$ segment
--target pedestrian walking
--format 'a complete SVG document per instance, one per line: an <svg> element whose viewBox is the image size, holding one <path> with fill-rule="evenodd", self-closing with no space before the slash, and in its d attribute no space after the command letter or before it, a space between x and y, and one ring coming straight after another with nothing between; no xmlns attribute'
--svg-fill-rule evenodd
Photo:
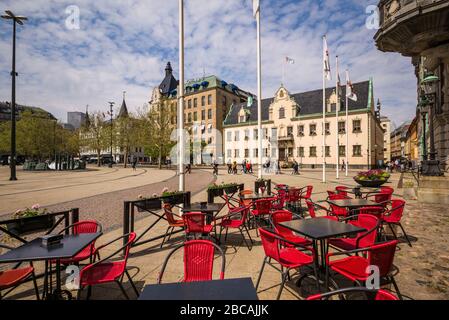
<svg viewBox="0 0 449 320"><path fill-rule="evenodd" d="M346 164L344 159L342 160L341 171L345 171L346 167Z"/></svg>
<svg viewBox="0 0 449 320"><path fill-rule="evenodd" d="M132 166L134 172L136 169L136 167L138 160L136 156L133 157Z"/></svg>
<svg viewBox="0 0 449 320"><path fill-rule="evenodd" d="M235 160L232 165L232 171L235 176L237 173L237 163Z"/></svg>
<svg viewBox="0 0 449 320"><path fill-rule="evenodd" d="M231 174L232 172L232 162L230 158L229 158L227 162L228 172L228 174Z"/></svg>

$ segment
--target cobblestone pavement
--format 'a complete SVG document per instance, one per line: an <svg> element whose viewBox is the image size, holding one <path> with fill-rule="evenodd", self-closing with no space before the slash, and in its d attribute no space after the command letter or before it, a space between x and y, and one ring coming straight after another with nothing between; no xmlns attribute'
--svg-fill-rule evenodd
<svg viewBox="0 0 449 320"><path fill-rule="evenodd" d="M395 264L400 271L396 279L403 295L415 299L448 299L449 274L448 269L449 256L447 252L448 244L447 236L449 229L449 214L444 206L429 204L423 204L408 199L403 219L404 228L412 239L413 247L409 247L406 243L401 241L400 248L395 257ZM255 231L251 229L250 233L255 245L250 252L244 244L240 234L236 232L230 233L224 248L226 256L226 278L251 277L256 282L264 255L260 240L256 235ZM128 263L131 274L139 290L145 285L155 283L164 259L170 250L183 240L183 235L175 236L161 249L159 240L132 249L131 255ZM321 183L321 171L303 171L299 177L286 174L271 177L274 182L300 186L312 184L314 187L313 200L325 199L325 190L334 188L338 184L355 185L351 178L342 177L338 180L334 179L334 172L329 172L327 184ZM274 299L279 288L280 276L276 270L266 266L258 292L259 299ZM90 208L96 213L91 216L99 220L108 218L108 209L98 215L98 209L108 201L115 202L114 198L106 194L82 200L81 206L86 206L81 213ZM116 284L98 285L93 291L92 299L124 299ZM176 254L164 274L164 282L175 282L181 279L183 261L182 254ZM192 191L205 189L211 178L211 173L194 170L191 176L187 176L187 185ZM304 285L299 291L295 284L297 277L293 276L286 286L281 298L294 300L306 297L311 293L306 289L311 286ZM244 182L246 188L252 188L256 177L249 175L228 175L221 169L216 182ZM25 284L10 298L19 299L34 299L31 284ZM144 215L136 224L136 231L138 235L155 220L153 216ZM117 228L107 232L98 240L98 245L107 242L121 234L121 229ZM152 231L152 236L165 233L166 223L160 222ZM123 196L135 197L140 191L136 189L120 191ZM192 201L204 201L207 193L202 191L193 195ZM157 183L157 193L162 185L177 186L177 178L172 178L166 184ZM396 188L400 177L398 174L393 174L390 185ZM129 283L125 282L125 287L131 297L135 296ZM394 197L402 197L402 189L396 189ZM109 224L110 228L121 224L121 221ZM214 275L219 268L217 258ZM150 184L147 192L152 192ZM110 253L116 248L112 246ZM39 263L38 268L43 268Z"/></svg>

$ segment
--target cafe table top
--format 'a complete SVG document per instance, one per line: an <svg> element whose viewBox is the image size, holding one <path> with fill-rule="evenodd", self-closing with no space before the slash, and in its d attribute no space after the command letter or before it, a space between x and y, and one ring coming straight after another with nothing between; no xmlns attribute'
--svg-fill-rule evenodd
<svg viewBox="0 0 449 320"><path fill-rule="evenodd" d="M303 219L293 220L285 222L282 222L279 224L297 233L307 237L314 240L322 240L328 238L350 235L365 231L365 229L346 223L324 218L314 218L310 219Z"/></svg>
<svg viewBox="0 0 449 320"><path fill-rule="evenodd" d="M250 200L255 200L264 199L273 198L276 196L273 194L264 194L254 193L252 194L245 195L244 194L243 199Z"/></svg>
<svg viewBox="0 0 449 320"><path fill-rule="evenodd" d="M139 300L217 300L258 300L257 293L251 278L247 277L244 278L217 280L197 282L185 282L161 284L146 285L143 289L139 297Z"/></svg>
<svg viewBox="0 0 449 320"><path fill-rule="evenodd" d="M352 209L356 208L365 207L379 206L379 204L373 201L365 199L340 199L338 200L327 200L328 203L334 205L338 207L343 207Z"/></svg>
<svg viewBox="0 0 449 320"><path fill-rule="evenodd" d="M60 243L52 246L46 247L41 244L41 239L37 238L29 242L11 250L0 256L0 263L4 263L28 261L58 260L71 258L79 253L93 241L100 237L103 233L99 232L100 233L90 233L74 235L64 235L64 236Z"/></svg>
<svg viewBox="0 0 449 320"><path fill-rule="evenodd" d="M353 194L358 193L379 193L380 191L380 189L379 188L361 187L352 187L354 188L349 187L345 190L344 190L345 192Z"/></svg>
<svg viewBox="0 0 449 320"><path fill-rule="evenodd" d="M199 202L197 203L193 203L187 206L185 206L181 209L185 212L197 212L212 213L221 211L225 204L223 203L206 203L203 207Z"/></svg>

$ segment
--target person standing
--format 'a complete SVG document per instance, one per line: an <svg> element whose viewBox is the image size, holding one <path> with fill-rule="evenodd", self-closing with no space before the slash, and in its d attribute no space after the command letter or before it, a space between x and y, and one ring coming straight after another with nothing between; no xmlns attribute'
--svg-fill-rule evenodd
<svg viewBox="0 0 449 320"><path fill-rule="evenodd" d="M133 157L132 165L133 171L136 171L136 167L137 163L138 160L136 156Z"/></svg>
<svg viewBox="0 0 449 320"><path fill-rule="evenodd" d="M246 171L246 160L245 158L242 162L242 171L245 175Z"/></svg>
<svg viewBox="0 0 449 320"><path fill-rule="evenodd" d="M237 163L238 162L234 161L232 167L233 174L236 175L237 173Z"/></svg>
<svg viewBox="0 0 449 320"><path fill-rule="evenodd" d="M344 159L342 159L342 162L341 171L345 171L346 167L346 164Z"/></svg>
<svg viewBox="0 0 449 320"><path fill-rule="evenodd" d="M229 158L227 162L228 172L228 174L231 174L232 172L232 162L230 158Z"/></svg>

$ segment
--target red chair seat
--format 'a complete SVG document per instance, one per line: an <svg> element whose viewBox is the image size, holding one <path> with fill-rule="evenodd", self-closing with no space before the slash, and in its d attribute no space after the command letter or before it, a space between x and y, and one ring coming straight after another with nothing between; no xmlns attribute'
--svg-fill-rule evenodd
<svg viewBox="0 0 449 320"><path fill-rule="evenodd" d="M251 211L252 215L256 216L261 215L265 215L269 213L264 212L264 211L260 213L259 212L257 209L255 209Z"/></svg>
<svg viewBox="0 0 449 320"><path fill-rule="evenodd" d="M357 248L356 243L357 239L355 238L339 238L335 239L331 239L329 240L329 244L341 249L348 251L348 250L352 250Z"/></svg>
<svg viewBox="0 0 449 320"><path fill-rule="evenodd" d="M126 261L120 261L118 262L111 262L101 263L83 272L81 282L82 286L92 285L114 281L122 275L126 267Z"/></svg>
<svg viewBox="0 0 449 320"><path fill-rule="evenodd" d="M330 262L329 265L332 270L336 271L349 279L353 281L358 280L366 280L368 275L367 274L367 268L369 264L368 260L362 257L358 256L352 256L339 260Z"/></svg>
<svg viewBox="0 0 449 320"><path fill-rule="evenodd" d="M312 245L312 242L309 240L297 235L286 233L282 233L281 236L286 240L297 244L301 246L307 246ZM286 242L286 246L292 246L291 244L287 244Z"/></svg>
<svg viewBox="0 0 449 320"><path fill-rule="evenodd" d="M401 220L396 218L396 217L387 216L383 216L382 219L384 222L391 223L397 223Z"/></svg>
<svg viewBox="0 0 449 320"><path fill-rule="evenodd" d="M0 289L2 289L9 288L14 286L18 283L25 279L32 274L33 270L34 270L33 267L25 267L27 268L13 269L4 271L0 271Z"/></svg>
<svg viewBox="0 0 449 320"><path fill-rule="evenodd" d="M227 228L238 228L242 226L243 222L242 220L236 220L226 219L225 221L224 219L220 225Z"/></svg>
<svg viewBox="0 0 449 320"><path fill-rule="evenodd" d="M313 256L310 256L296 249L292 248L282 248L279 252L280 259L279 263L285 267L292 268L296 268L300 267L304 265L311 264L313 261Z"/></svg>

